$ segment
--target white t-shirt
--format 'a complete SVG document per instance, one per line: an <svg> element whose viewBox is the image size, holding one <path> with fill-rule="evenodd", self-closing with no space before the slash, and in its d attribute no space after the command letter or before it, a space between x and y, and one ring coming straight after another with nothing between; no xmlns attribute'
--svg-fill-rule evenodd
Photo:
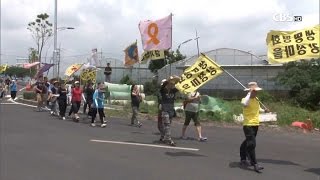
<svg viewBox="0 0 320 180"><path fill-rule="evenodd" d="M195 99L190 102L188 103L187 104L185 108L185 111L192 112L197 112L199 111L199 107L200 101L199 99ZM189 99L197 97L201 94L197 92L193 93L195 92L191 93L189 93L187 99Z"/></svg>

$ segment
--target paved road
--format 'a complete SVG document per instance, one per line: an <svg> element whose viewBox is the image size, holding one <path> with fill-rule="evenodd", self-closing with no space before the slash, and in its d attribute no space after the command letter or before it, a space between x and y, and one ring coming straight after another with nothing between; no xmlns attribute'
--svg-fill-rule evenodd
<svg viewBox="0 0 320 180"><path fill-rule="evenodd" d="M0 152L1 163L0 180L7 180L104 180L108 179L153 180L163 179L174 180L206 180L210 179L225 180L249 180L253 179L268 180L320 180L320 135L314 135L279 133L260 130L258 137L257 155L259 160L265 169L260 175L251 170L239 168L238 164L239 158L238 153L240 144L243 139L243 134L241 128L229 128L205 127L204 130L210 141L203 143L193 140L177 140L178 147L195 148L190 150L170 149L159 147L139 146L133 144L140 143L157 145L154 141L158 141L156 123L151 121L144 121L144 125L141 129L128 126L128 120L112 119L106 128L90 128L87 120L77 123L59 120L54 117L49 117L47 112L34 112L34 108L6 102L0 105L1 137ZM181 125L174 123L173 128L173 137L179 137ZM103 142L93 142L94 139L115 142L128 142L132 144L118 144ZM195 132L193 128L187 133L191 137Z"/></svg>

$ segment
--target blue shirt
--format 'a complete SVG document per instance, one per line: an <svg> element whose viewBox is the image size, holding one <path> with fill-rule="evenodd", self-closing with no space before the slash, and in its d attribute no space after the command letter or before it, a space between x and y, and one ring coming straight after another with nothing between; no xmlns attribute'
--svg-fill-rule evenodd
<svg viewBox="0 0 320 180"><path fill-rule="evenodd" d="M10 90L13 91L17 91L17 87L16 83L12 83L10 86Z"/></svg>
<svg viewBox="0 0 320 180"><path fill-rule="evenodd" d="M97 91L96 89L93 95L93 99L94 103L93 104L94 108L104 108L104 101L105 95L104 97L104 92L100 92L97 88Z"/></svg>

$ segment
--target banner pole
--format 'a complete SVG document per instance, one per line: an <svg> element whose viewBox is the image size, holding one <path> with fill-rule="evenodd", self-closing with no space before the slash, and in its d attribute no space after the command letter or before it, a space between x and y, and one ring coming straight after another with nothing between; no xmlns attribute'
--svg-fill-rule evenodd
<svg viewBox="0 0 320 180"><path fill-rule="evenodd" d="M244 88L246 88L246 86L245 86L237 79L235 77L222 67L220 66L219 66L221 70L223 70L225 72L237 82ZM266 109L268 109L259 99L257 96L256 98L261 105ZM209 59L211 58L208 58L205 54L201 53L203 55Z"/></svg>

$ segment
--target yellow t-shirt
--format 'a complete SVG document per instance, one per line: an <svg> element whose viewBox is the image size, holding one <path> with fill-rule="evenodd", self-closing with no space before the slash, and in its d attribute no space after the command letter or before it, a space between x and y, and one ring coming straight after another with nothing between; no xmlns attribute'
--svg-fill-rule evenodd
<svg viewBox="0 0 320 180"><path fill-rule="evenodd" d="M244 120L243 123L244 126L259 126L259 120L260 122L259 115L260 105L256 98L250 98L248 106L244 106L243 109Z"/></svg>

